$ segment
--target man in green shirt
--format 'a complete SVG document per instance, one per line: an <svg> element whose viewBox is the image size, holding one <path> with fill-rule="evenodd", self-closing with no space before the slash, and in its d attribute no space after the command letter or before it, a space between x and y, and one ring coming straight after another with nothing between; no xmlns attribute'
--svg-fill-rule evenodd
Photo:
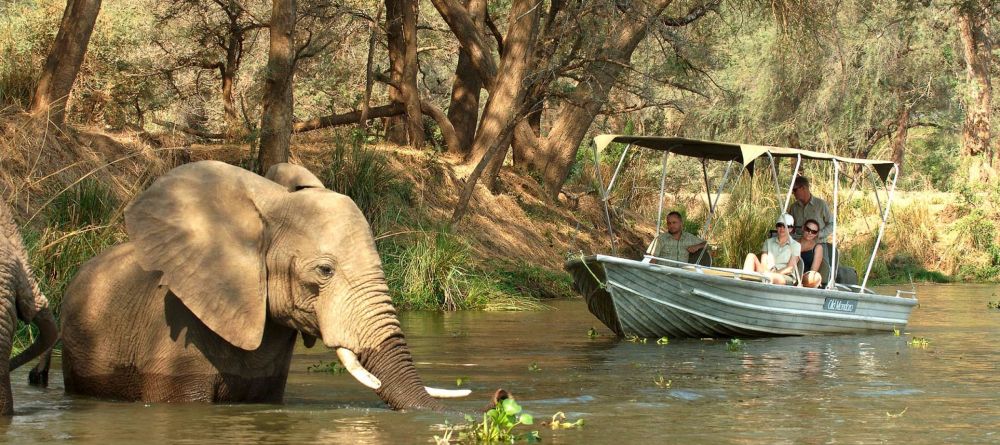
<svg viewBox="0 0 1000 445"><path fill-rule="evenodd" d="M682 218L679 212L673 211L668 214L666 220L667 232L659 235L657 239L653 255L659 258L667 259L680 262L688 262L690 253L691 254L706 246L706 241L692 234L683 231L683 223Z"/></svg>
<svg viewBox="0 0 1000 445"><path fill-rule="evenodd" d="M828 243L828 237L832 232L834 219L825 201L812 195L810 191L809 182L808 178L801 176L797 176L794 181L792 190L795 198L788 211L794 219L794 221L803 222L812 219L818 222L820 229L816 242L821 243ZM801 238L802 234L802 229L801 225L795 229L795 238Z"/></svg>

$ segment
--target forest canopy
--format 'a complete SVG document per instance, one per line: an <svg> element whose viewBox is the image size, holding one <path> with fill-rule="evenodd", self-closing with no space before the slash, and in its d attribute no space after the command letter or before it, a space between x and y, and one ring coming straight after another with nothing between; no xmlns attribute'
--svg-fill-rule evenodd
<svg viewBox="0 0 1000 445"><path fill-rule="evenodd" d="M110 131L151 132L173 127L203 140L245 143L260 150L258 169L288 158L291 134L338 126L356 126L366 134L394 143L450 152L472 168L471 183L482 177L490 184L505 160L540 179L551 198L557 197L583 147L594 134L603 132L669 135L806 148L852 156L890 158L904 167L904 188L948 190L962 183L994 180L1000 155L990 122L995 111L991 84L997 65L992 33L1000 8L988 1L850 0L846 2L729 0L634 0L628 1L514 0L344 1L322 0L125 0L103 4L98 0L6 0L0 6L0 100L6 109L26 109L59 125L94 126Z"/></svg>

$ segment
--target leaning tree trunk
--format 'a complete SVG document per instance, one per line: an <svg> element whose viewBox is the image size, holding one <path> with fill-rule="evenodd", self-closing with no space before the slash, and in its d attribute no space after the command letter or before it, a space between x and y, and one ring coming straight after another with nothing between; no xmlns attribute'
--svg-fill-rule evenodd
<svg viewBox="0 0 1000 445"><path fill-rule="evenodd" d="M591 124L605 102L619 75L629 63L633 52L646 35L650 23L658 18L672 0L654 0L644 15L635 9L630 12L634 15L622 21L622 29L617 33L617 37L610 37L608 44L589 64L576 88L564 101L557 113L558 117L554 123L542 148L543 165L541 171L545 187L550 198L556 200L576 156L579 146ZM641 2L633 2L637 7Z"/></svg>
<svg viewBox="0 0 1000 445"><path fill-rule="evenodd" d="M459 147L449 147L449 151L456 154L467 155L474 140L479 114L479 101L482 82L467 52L460 50L453 86L451 100L447 115L455 130ZM486 0L467 0L466 8L473 23L482 29L486 10Z"/></svg>
<svg viewBox="0 0 1000 445"><path fill-rule="evenodd" d="M991 128L992 94L990 71L991 46L990 41L990 23L985 6L976 0L959 7L958 16L959 32L964 51L967 79L967 92L965 100L966 115L963 127L962 144L963 154L969 157L971 162L968 180L975 182L991 179L990 166L993 157L991 144L992 134Z"/></svg>
<svg viewBox="0 0 1000 445"><path fill-rule="evenodd" d="M504 75L495 79L470 155L477 165L463 187L458 203L452 216L452 223L460 221L467 209L477 183L481 175L486 174L487 183L492 183L499 171L512 138L512 133L517 122L521 117L526 88L524 82L530 69L529 63L536 39L540 14L536 3L531 0L515 0L511 7L508 33L504 40L504 52L501 62L501 71Z"/></svg>
<svg viewBox="0 0 1000 445"><path fill-rule="evenodd" d="M85 55L101 4L101 0L68 0L57 35L48 55L41 75L35 90L30 109L31 114L38 117L47 116L53 124L62 125L65 120L65 111L68 97Z"/></svg>
<svg viewBox="0 0 1000 445"><path fill-rule="evenodd" d="M533 0L515 0L512 4L509 16L509 26L507 35L504 40L504 53L501 58L501 65L499 71L504 74L496 78L486 105L476 134L468 161L477 164L484 156L486 152L495 141L509 138L507 134L501 134L501 130L511 131L514 127L509 122L519 118L518 113L521 109L526 92L525 80L530 69L529 62L534 50L541 8ZM493 162L503 162L503 156L495 156Z"/></svg>
<svg viewBox="0 0 1000 445"><path fill-rule="evenodd" d="M265 81L264 105L261 126L260 150L257 166L257 172L262 175L273 165L288 161L293 117L293 80L295 60L294 31L296 16L296 0L273 0L269 31L270 37L267 71Z"/></svg>
<svg viewBox="0 0 1000 445"><path fill-rule="evenodd" d="M901 174L903 166L910 115L910 106L904 102L900 108L900 110L897 124L898 126L891 143L892 151L892 160L899 168L899 174Z"/></svg>

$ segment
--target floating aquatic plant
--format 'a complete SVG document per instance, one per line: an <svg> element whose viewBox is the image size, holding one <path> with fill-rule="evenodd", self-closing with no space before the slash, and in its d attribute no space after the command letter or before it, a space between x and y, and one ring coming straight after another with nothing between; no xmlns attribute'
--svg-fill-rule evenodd
<svg viewBox="0 0 1000 445"><path fill-rule="evenodd" d="M625 340L629 342L635 343L639 343L643 344L647 343L647 339L631 334L625 336Z"/></svg>
<svg viewBox="0 0 1000 445"><path fill-rule="evenodd" d="M672 380L668 380L663 377L662 375L658 375L657 379L653 380L654 384L658 387L666 389L671 387L672 383Z"/></svg>
<svg viewBox="0 0 1000 445"><path fill-rule="evenodd" d="M599 337L600 335L597 330L593 327L592 327L588 330L587 334L588 338L592 338L591 339Z"/></svg>
<svg viewBox="0 0 1000 445"><path fill-rule="evenodd" d="M542 370L536 362L532 362L528 367L528 371L533 372L537 372Z"/></svg>
<svg viewBox="0 0 1000 445"><path fill-rule="evenodd" d="M727 349L732 352L737 352L745 350L745 342L737 338L732 338L727 344Z"/></svg>
<svg viewBox="0 0 1000 445"><path fill-rule="evenodd" d="M566 420L566 415L561 411L554 414L551 421L548 425L552 430L566 429L570 429L584 426L584 419L582 418L578 419L574 422L570 422Z"/></svg>
<svg viewBox="0 0 1000 445"><path fill-rule="evenodd" d="M324 372L332 374L341 374L345 372L346 368L342 366L339 362L335 361L327 362L321 360L311 365L307 366L306 371L309 372Z"/></svg>
<svg viewBox="0 0 1000 445"><path fill-rule="evenodd" d="M908 342L909 347L919 348L923 349L928 347L930 343L929 340L923 337L912 337Z"/></svg>
<svg viewBox="0 0 1000 445"><path fill-rule="evenodd" d="M665 345L669 344L669 340L668 337L664 336L657 340L656 343L659 345Z"/></svg>

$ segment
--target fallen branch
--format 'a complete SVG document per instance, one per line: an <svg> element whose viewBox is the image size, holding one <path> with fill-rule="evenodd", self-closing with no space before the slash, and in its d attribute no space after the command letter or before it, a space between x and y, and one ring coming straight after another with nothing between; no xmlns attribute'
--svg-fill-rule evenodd
<svg viewBox="0 0 1000 445"><path fill-rule="evenodd" d="M350 112L314 118L305 121L294 123L292 129L292 133L300 133L330 127L354 124L358 124L363 112L359 110L355 110ZM391 104L370 108L366 117L368 120L378 118L382 118L401 115L405 113L405 109L402 103L395 103Z"/></svg>

